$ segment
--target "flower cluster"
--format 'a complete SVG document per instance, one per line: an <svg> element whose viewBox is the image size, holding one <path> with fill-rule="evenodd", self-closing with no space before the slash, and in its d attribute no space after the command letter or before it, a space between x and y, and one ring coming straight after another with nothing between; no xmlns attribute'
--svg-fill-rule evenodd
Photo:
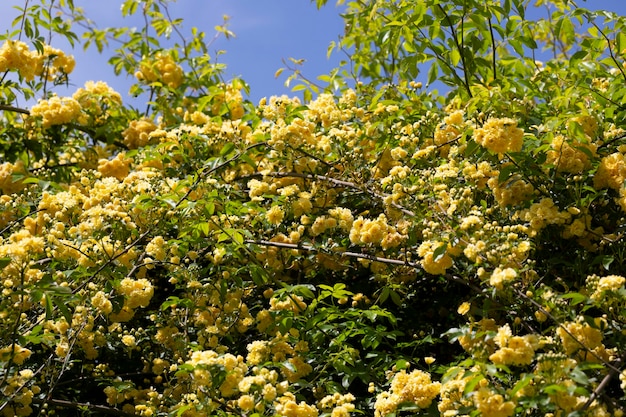
<svg viewBox="0 0 626 417"><path fill-rule="evenodd" d="M49 45L44 45L42 51L31 51L23 41L6 40L0 49L0 72L17 71L21 77L28 81L32 81L35 76L41 76L50 81L54 81L60 76L70 74L73 70L75 66L75 61L72 55L67 55L61 50L54 48Z"/></svg>
<svg viewBox="0 0 626 417"><path fill-rule="evenodd" d="M613 304L612 303L618 300L618 304L622 304L624 297L624 290L626 282L626 278L616 275L610 275L602 277L598 277L597 275L588 276L586 283L590 293L590 299L596 302Z"/></svg>
<svg viewBox="0 0 626 417"><path fill-rule="evenodd" d="M421 265L424 270L430 274L435 275L443 275L453 264L453 260L449 252L449 248L447 244L443 242L428 240L423 242L418 249L418 255L422 258Z"/></svg>
<svg viewBox="0 0 626 417"><path fill-rule="evenodd" d="M596 362L599 358L607 360L608 354L602 342L603 334L600 328L602 320L597 318L595 327L583 322L581 317L579 321L568 322L557 328L556 332L562 343L565 353L569 356L579 352L588 360Z"/></svg>
<svg viewBox="0 0 626 417"><path fill-rule="evenodd" d="M518 152L522 149L524 131L517 127L518 122L510 118L491 118L486 121L484 125L474 130L474 139L478 144L495 153L502 154L509 152Z"/></svg>
<svg viewBox="0 0 626 417"><path fill-rule="evenodd" d="M77 101L86 117L81 118L80 123L86 125L102 125L109 121L110 117L116 113L122 105L122 100L121 95L112 88L106 83L102 81L95 82L91 81L87 81L84 87L77 90L71 97Z"/></svg>
<svg viewBox="0 0 626 417"><path fill-rule="evenodd" d="M349 235L350 241L356 245L379 245L384 249L394 248L402 244L406 237L398 231L396 227L389 225L387 218L383 213L373 220L366 219L362 216L353 221L351 227Z"/></svg>
<svg viewBox="0 0 626 417"><path fill-rule="evenodd" d="M23 189L24 185L22 180L15 177L17 176L25 174L24 165L22 161L16 161L15 164L7 162L0 164L0 192L7 195L15 193Z"/></svg>
<svg viewBox="0 0 626 417"><path fill-rule="evenodd" d="M131 159L125 157L124 153L118 153L116 157L110 160L106 159L100 159L98 162L98 166L97 171L106 177L113 177L121 181L126 177L127 177L130 171L130 167Z"/></svg>
<svg viewBox="0 0 626 417"><path fill-rule="evenodd" d="M78 120L81 113L82 109L79 103L76 99L69 97L62 97L54 96L47 100L39 100L37 104L32 107L30 113L34 117L41 117L43 127L48 128L55 125L67 124Z"/></svg>
<svg viewBox="0 0 626 417"><path fill-rule="evenodd" d="M499 328L495 340L499 348L496 352L489 356L489 359L496 364L503 365L510 365L519 366L530 365L534 359L535 351L539 346L539 337L533 334L524 336L513 336L510 328L508 324Z"/></svg>
<svg viewBox="0 0 626 417"><path fill-rule="evenodd" d="M8 335L0 345L4 395L13 395L10 414L29 413L16 388L38 395L30 378L11 386L44 356L68 364L64 377L105 381L106 402L116 412L148 416L160 413L202 417L215 414L342 417L369 412L377 416L435 407L445 416L477 414L506 417L539 407L542 414L581 410L623 348L625 281L622 272L622 209L626 204L623 132L608 125L591 100L583 100L585 116L541 120L530 100L513 102L510 112L494 99L482 114L476 110L481 91L469 106L451 97L446 107L411 87L387 86L373 99L364 85L336 97L324 93L306 103L284 96L265 99L255 108L244 101L242 82L212 85L207 96L182 98L170 91L168 107L156 99L151 116L125 111L119 95L103 83L88 83L67 100L53 96L35 106L24 128L30 138L61 132L69 136L51 160L72 163L67 171L43 161L0 164L0 188L5 194L0 199L1 332ZM176 55L162 52L141 62L137 77L150 85L185 86ZM404 358L423 357L433 373L407 370ZM616 405L599 396L588 408L597 415ZM93 145L87 138L92 127L107 139L107 146ZM43 367L38 381L54 381L58 374ZM431 335L443 333L454 342L449 346ZM552 127L568 124L567 134L553 133ZM584 262L570 259L569 253L584 254ZM68 129L42 129L70 122ZM451 298L459 307L456 314L450 311ZM369 395L358 389L369 384Z"/></svg>
<svg viewBox="0 0 626 417"><path fill-rule="evenodd" d="M408 374L404 369L395 374L391 380L389 391L385 391L378 395L374 407L376 417L383 417L397 410L398 406L402 403L407 402L415 404L418 408L428 408L434 399L439 395L442 385L438 382L432 382L430 374L416 369Z"/></svg>
<svg viewBox="0 0 626 417"><path fill-rule="evenodd" d="M139 70L135 73L135 77L140 81L150 83L159 82L172 89L178 88L184 80L184 75L183 70L177 63L175 59L171 54L163 52L157 52L153 57L142 59Z"/></svg>
<svg viewBox="0 0 626 417"><path fill-rule="evenodd" d="M131 121L129 127L122 132L123 142L130 149L136 149L145 146L150 140L150 133L156 130L157 126L152 121L147 119L135 120Z"/></svg>
<svg viewBox="0 0 626 417"><path fill-rule="evenodd" d="M557 171L573 174L578 174L589 168L591 163L591 159L596 157L597 145L593 143L587 143L580 141L567 141L563 135L556 135L551 144L552 149L547 152L547 158L546 163L554 165Z"/></svg>
<svg viewBox="0 0 626 417"><path fill-rule="evenodd" d="M626 179L626 161L623 153L619 152L616 152L602 158L597 171L593 178L593 184L596 189L609 188L619 190L624 186L624 182Z"/></svg>

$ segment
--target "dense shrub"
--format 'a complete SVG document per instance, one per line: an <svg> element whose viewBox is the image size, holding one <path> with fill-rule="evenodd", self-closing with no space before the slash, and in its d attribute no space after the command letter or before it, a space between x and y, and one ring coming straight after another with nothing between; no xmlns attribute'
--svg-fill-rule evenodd
<svg viewBox="0 0 626 417"><path fill-rule="evenodd" d="M295 73L290 76L304 97L273 96L255 104L245 100L247 86L240 80L222 80L221 67L210 60L201 32L186 39L179 20L170 19L171 2L126 0L121 13L144 15L149 25L135 32L125 28L100 30L69 1L26 4L0 49L2 132L0 143L0 263L2 283L0 306L0 409L4 415L268 416L429 415L510 416L623 415L625 395L626 295L624 228L626 206L624 18L609 12L593 12L564 1L541 1L548 15L532 20L525 15L538 12L524 1L352 2L345 8L346 33L336 47L349 52L350 64L320 78L326 90ZM111 38L121 43L110 60L118 72L136 76L133 93L150 95L145 112L125 106L119 93L102 81L88 83L69 97L57 97L54 86L70 79L75 58L43 42L42 27L78 42L69 21L78 22L84 31L83 43L105 50ZM30 108L20 108L18 99L38 98ZM417 81L420 71L427 71L429 86ZM445 94L433 90L438 82L446 83Z"/></svg>

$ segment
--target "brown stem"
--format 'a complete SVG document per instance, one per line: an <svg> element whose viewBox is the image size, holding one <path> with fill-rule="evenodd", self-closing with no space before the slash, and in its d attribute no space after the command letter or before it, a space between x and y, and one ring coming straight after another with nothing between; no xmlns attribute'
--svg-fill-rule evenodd
<svg viewBox="0 0 626 417"><path fill-rule="evenodd" d="M601 382L592 393L589 398L587 402L578 410L582 412L588 409L596 398L600 396L612 379L616 377L620 373L617 367L622 361L618 359L615 364L615 366L610 369L608 374L605 376Z"/></svg>
<svg viewBox="0 0 626 417"><path fill-rule="evenodd" d="M43 400L34 398L32 401L35 404L45 404L56 407L70 409L79 409L84 408L88 409L93 412L104 414L126 417L138 417L138 414L130 414L118 409L106 406L93 404L89 403L82 403L65 400L57 399L53 399Z"/></svg>
<svg viewBox="0 0 626 417"><path fill-rule="evenodd" d="M384 199L388 195L378 193L374 191L366 190L356 184L357 183L336 179L328 176L293 172L271 172L267 173L259 173L253 174L247 177L274 177L279 178L292 177L324 181L340 186L353 189L367 193L379 199ZM403 213L409 216L415 216L415 213L396 203L391 203L391 206L399 210Z"/></svg>
<svg viewBox="0 0 626 417"><path fill-rule="evenodd" d="M532 304L542 313L548 317L569 336L588 353L596 359L601 363L612 371L620 373L620 370L614 365L605 360L592 350L589 348L580 340L574 335L554 316L550 312L543 308L543 306L534 300L528 297L525 293L518 289L514 289L515 293L522 298L528 301Z"/></svg>
<svg viewBox="0 0 626 417"><path fill-rule="evenodd" d="M5 111L9 111L23 114L30 115L30 111L29 110L9 105L0 104L0 110Z"/></svg>
<svg viewBox="0 0 626 417"><path fill-rule="evenodd" d="M381 257L365 253L351 252L346 251L344 252L335 252L336 255L349 257L369 260L388 264L408 266L421 269L420 264L413 262L396 259ZM304 245L278 242L274 242L263 240L255 241L257 240L246 240L245 242L249 244L255 244L265 246L269 246L288 249L302 250L312 252L328 252L309 245Z"/></svg>

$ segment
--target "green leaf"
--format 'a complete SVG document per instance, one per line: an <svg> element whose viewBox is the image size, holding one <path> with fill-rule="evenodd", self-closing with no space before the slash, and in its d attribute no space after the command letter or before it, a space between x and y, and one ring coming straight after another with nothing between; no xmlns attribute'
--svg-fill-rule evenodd
<svg viewBox="0 0 626 417"><path fill-rule="evenodd" d="M235 145L231 142L229 142L225 144L220 151L219 155L222 157L229 155L235 148Z"/></svg>
<svg viewBox="0 0 626 417"><path fill-rule="evenodd" d="M530 384L530 382L536 377L532 374L524 374L518 381L513 388L509 394L513 398L517 392L518 392Z"/></svg>
<svg viewBox="0 0 626 417"><path fill-rule="evenodd" d="M560 298L565 299L570 299L571 301L570 305L576 305L587 301L588 297L582 294L573 292L574 293L568 293L561 296L560 297Z"/></svg>
<svg viewBox="0 0 626 417"><path fill-rule="evenodd" d="M11 263L11 258L7 257L3 257L1 258L0 259L0 269L2 269Z"/></svg>
<svg viewBox="0 0 626 417"><path fill-rule="evenodd" d="M501 184L505 182L517 168L514 164L504 166L501 170L498 176L498 182Z"/></svg>
<svg viewBox="0 0 626 417"><path fill-rule="evenodd" d="M438 261L446 254L447 250L447 245L446 243L442 243L433 253L433 258L434 262Z"/></svg>

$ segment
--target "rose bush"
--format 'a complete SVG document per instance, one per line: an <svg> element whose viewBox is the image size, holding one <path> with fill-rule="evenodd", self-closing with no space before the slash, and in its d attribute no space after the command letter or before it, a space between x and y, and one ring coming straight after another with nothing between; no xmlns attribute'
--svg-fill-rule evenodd
<svg viewBox="0 0 626 417"><path fill-rule="evenodd" d="M609 12L594 12L564 1L541 1L548 14L531 20L527 1L351 2L345 9L347 31L336 47L349 51L351 67L320 77L326 89L292 73L304 97L273 96L254 104L244 99L247 87L242 80L223 80L196 28L184 36L180 20L170 19L170 2L125 0L121 13L143 15L149 24L136 32L123 28L100 30L69 1L26 4L0 49L2 120L0 180L0 263L2 282L0 307L0 410L4 415L257 416L441 415L445 416L584 415L623 415L626 385L626 284L624 229L626 202L626 145L624 96L625 18ZM45 27L76 42L70 21L81 23L85 44L104 49L111 38L122 42L110 60L117 70L137 77L132 92L151 96L145 112L125 106L119 93L102 81L88 83L69 97L57 97L53 88L71 76L74 58L44 43L38 30ZM27 109L16 105L21 97L39 99ZM434 81L447 83L445 95L434 90ZM430 86L415 80L425 69Z"/></svg>

